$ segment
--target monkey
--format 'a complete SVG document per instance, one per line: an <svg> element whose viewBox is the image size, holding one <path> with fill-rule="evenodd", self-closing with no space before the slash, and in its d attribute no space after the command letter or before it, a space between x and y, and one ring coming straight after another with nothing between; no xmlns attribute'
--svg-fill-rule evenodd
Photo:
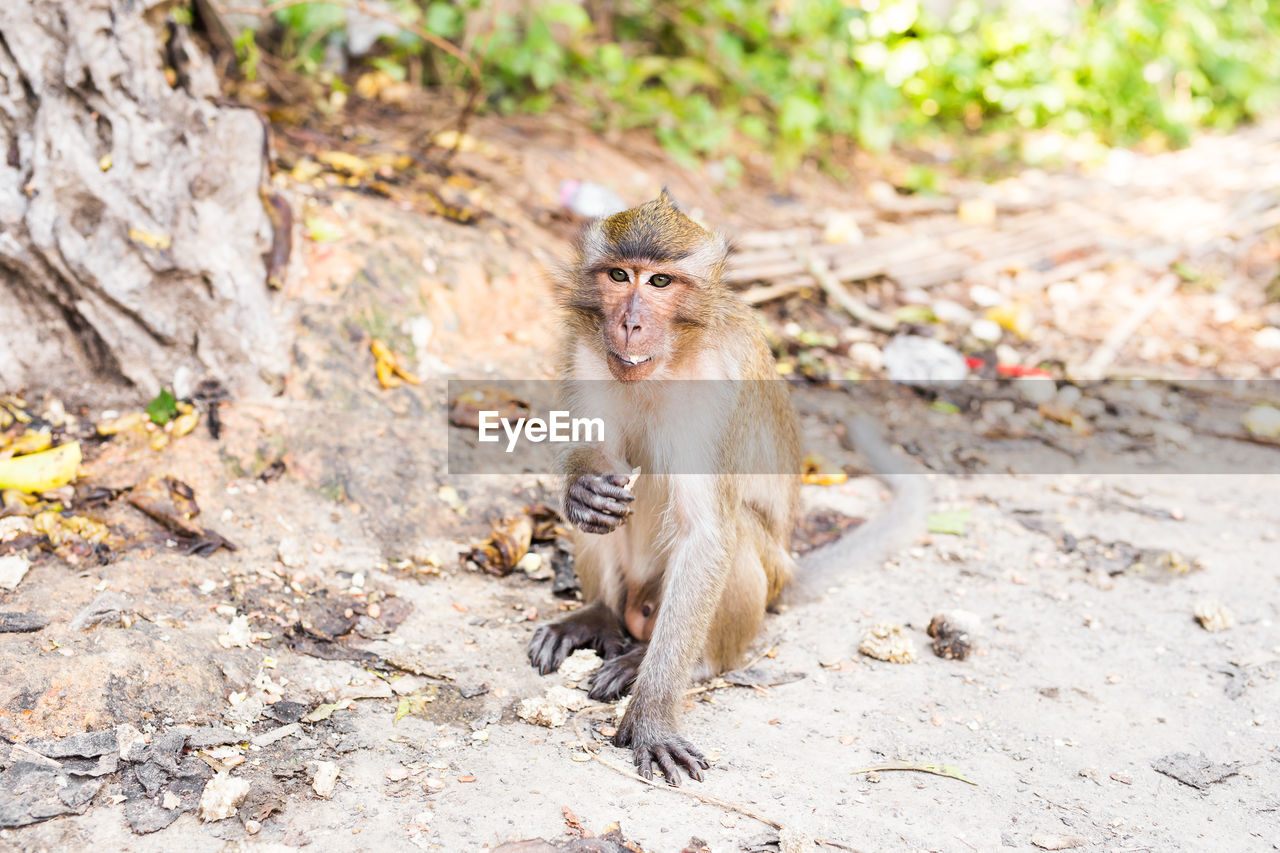
<svg viewBox="0 0 1280 853"><path fill-rule="evenodd" d="M760 324L747 306L722 282L730 245L683 213L665 189L657 199L587 224L557 290L564 315L557 365L560 393L569 404L602 409L616 429L603 445L573 445L561 458L564 516L574 529L575 567L586 604L560 621L539 627L528 646L529 661L545 676L577 648L594 648L605 660L590 681L590 697L608 701L632 691L614 743L631 750L637 770L649 780L658 769L670 785L680 785L683 773L700 782L709 765L703 753L679 732L677 717L687 686L735 667L797 569L789 545L799 506L801 457L799 419ZM866 549L888 551L912 509L902 507L813 553L811 586L823 583ZM888 480L892 453L865 423L853 423L846 433ZM632 486L623 471L636 467L642 469Z"/></svg>

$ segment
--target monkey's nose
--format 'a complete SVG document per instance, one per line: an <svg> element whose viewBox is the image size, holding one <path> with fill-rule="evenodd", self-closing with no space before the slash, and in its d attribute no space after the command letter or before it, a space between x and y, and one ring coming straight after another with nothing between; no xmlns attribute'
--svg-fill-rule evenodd
<svg viewBox="0 0 1280 853"><path fill-rule="evenodd" d="M625 316L622 321L622 327L624 334L624 341L629 344L630 338L641 330L641 326L638 318L629 316Z"/></svg>

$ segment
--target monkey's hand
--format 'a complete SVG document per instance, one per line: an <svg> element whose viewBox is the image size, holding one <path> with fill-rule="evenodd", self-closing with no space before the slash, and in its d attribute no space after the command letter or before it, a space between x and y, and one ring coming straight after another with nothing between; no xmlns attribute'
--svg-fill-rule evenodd
<svg viewBox="0 0 1280 853"><path fill-rule="evenodd" d="M680 770L684 770L692 779L703 781L704 777L701 771L709 767L709 763L700 751L676 731L672 725L659 722L636 713L634 697L619 727L615 739L615 744L621 747L631 747L637 771L645 778L652 781L655 764L664 775L669 785L679 786L682 780Z"/></svg>
<svg viewBox="0 0 1280 853"><path fill-rule="evenodd" d="M627 488L628 477L616 474L598 474L586 473L580 475L570 483L566 493L565 512L567 519L582 531L595 534L607 534L623 524L631 513L631 503L635 498Z"/></svg>

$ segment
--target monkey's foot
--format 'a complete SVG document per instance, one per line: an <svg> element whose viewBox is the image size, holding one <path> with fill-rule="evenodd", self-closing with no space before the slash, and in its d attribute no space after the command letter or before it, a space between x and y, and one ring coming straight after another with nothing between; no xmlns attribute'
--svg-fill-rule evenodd
<svg viewBox="0 0 1280 853"><path fill-rule="evenodd" d="M680 770L684 770L693 780L704 781L702 770L709 768L709 763L700 751L672 728L642 719L638 720L627 714L620 725L615 740L615 745L632 748L634 762L640 775L652 781L655 766L661 771L669 785L680 786L682 779Z"/></svg>
<svg viewBox="0 0 1280 853"><path fill-rule="evenodd" d="M606 660L603 664L591 677L589 694L590 698L599 701L614 701L631 690L648 645L640 645L624 653Z"/></svg>
<svg viewBox="0 0 1280 853"><path fill-rule="evenodd" d="M543 675L554 672L573 651L583 648L592 648L605 659L616 659L626 651L629 641L615 615L602 605L593 604L556 623L540 627L535 633L528 648L528 657L532 665Z"/></svg>

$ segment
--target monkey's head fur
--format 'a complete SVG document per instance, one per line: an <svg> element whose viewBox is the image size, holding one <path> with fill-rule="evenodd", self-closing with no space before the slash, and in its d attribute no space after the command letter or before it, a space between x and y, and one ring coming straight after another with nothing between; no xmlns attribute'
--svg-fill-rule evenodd
<svg viewBox="0 0 1280 853"><path fill-rule="evenodd" d="M714 323L736 302L723 285L722 276L729 251L727 242L684 215L664 188L660 197L634 208L591 222L580 235L576 247L576 258L563 277L562 302L567 311L572 338L589 343L607 363L612 377L623 382L670 374L672 368L693 355L692 344L703 337L693 332Z"/></svg>

